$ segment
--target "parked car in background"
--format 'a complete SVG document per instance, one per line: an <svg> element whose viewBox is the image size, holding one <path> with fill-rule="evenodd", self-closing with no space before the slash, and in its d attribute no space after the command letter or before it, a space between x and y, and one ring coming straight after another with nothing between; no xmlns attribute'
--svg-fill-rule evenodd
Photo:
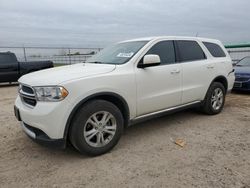
<svg viewBox="0 0 250 188"><path fill-rule="evenodd" d="M250 56L246 57L241 60L234 66L235 70L235 81L233 89L235 90L250 91Z"/></svg>
<svg viewBox="0 0 250 188"><path fill-rule="evenodd" d="M23 62L19 62L17 59L15 54L10 52L0 52L0 83L5 82L16 82L21 76L26 74L29 73L40 70L53 67L53 62L49 61L37 61Z"/></svg>
<svg viewBox="0 0 250 188"><path fill-rule="evenodd" d="M62 147L66 147L66 141L70 141L74 147L82 153L93 155L100 155L112 149L118 142L125 127L139 121L191 107L200 107L205 114L214 115L220 113L223 108L227 92L231 90L235 79L231 59L221 42L217 40L191 37L152 37L123 41L103 50L92 58L88 59L86 63L54 68L25 75L19 79L19 92L15 104L15 114L25 132L29 137L38 142Z"/></svg>

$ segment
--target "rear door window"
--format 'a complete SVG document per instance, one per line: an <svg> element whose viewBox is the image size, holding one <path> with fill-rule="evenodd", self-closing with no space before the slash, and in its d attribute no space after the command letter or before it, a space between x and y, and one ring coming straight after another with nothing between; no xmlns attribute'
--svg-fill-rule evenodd
<svg viewBox="0 0 250 188"><path fill-rule="evenodd" d="M203 42L203 43L209 51L213 57L226 57L226 55L220 46L217 44L209 42Z"/></svg>
<svg viewBox="0 0 250 188"><path fill-rule="evenodd" d="M181 40L180 40L176 41L176 42L179 54L179 58L181 62L192 61L207 59L206 58L205 54L199 44L195 41Z"/></svg>

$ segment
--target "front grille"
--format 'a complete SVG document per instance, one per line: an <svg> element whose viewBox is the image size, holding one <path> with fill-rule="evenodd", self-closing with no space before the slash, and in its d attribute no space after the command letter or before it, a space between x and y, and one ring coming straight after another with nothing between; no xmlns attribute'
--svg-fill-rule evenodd
<svg viewBox="0 0 250 188"><path fill-rule="evenodd" d="M32 88L25 85L21 85L21 88L23 92L30 94L34 94L34 92Z"/></svg>
<svg viewBox="0 0 250 188"><path fill-rule="evenodd" d="M20 88L19 90L19 94L21 99L24 104L30 107L32 107L36 106L37 102L36 100L35 93L32 87L26 85L22 85L22 83L19 88Z"/></svg>
<svg viewBox="0 0 250 188"><path fill-rule="evenodd" d="M24 102L32 106L35 106L36 104L36 100L35 99L31 99L26 97L22 97Z"/></svg>
<svg viewBox="0 0 250 188"><path fill-rule="evenodd" d="M235 80L236 81L246 82L250 80L250 78L248 77L236 77Z"/></svg>

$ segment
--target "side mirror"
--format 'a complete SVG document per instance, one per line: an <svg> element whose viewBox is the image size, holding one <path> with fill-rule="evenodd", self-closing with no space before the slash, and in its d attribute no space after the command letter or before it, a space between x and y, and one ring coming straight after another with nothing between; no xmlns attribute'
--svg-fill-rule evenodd
<svg viewBox="0 0 250 188"><path fill-rule="evenodd" d="M160 63L160 59L159 55L153 54L147 54L149 55L145 55L143 59L143 63L138 65L139 68L143 68L153 66L159 65Z"/></svg>

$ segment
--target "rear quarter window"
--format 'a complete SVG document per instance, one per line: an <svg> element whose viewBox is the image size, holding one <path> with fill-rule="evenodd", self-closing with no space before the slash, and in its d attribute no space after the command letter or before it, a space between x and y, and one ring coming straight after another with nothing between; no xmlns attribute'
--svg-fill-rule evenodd
<svg viewBox="0 0 250 188"><path fill-rule="evenodd" d="M203 51L199 44L195 41L177 40L179 41L176 41L181 62L189 61L193 61L206 59L205 53Z"/></svg>
<svg viewBox="0 0 250 188"><path fill-rule="evenodd" d="M226 57L226 54L225 53L219 45L214 43L208 42L203 42L203 43L208 50L210 52L213 57Z"/></svg>

